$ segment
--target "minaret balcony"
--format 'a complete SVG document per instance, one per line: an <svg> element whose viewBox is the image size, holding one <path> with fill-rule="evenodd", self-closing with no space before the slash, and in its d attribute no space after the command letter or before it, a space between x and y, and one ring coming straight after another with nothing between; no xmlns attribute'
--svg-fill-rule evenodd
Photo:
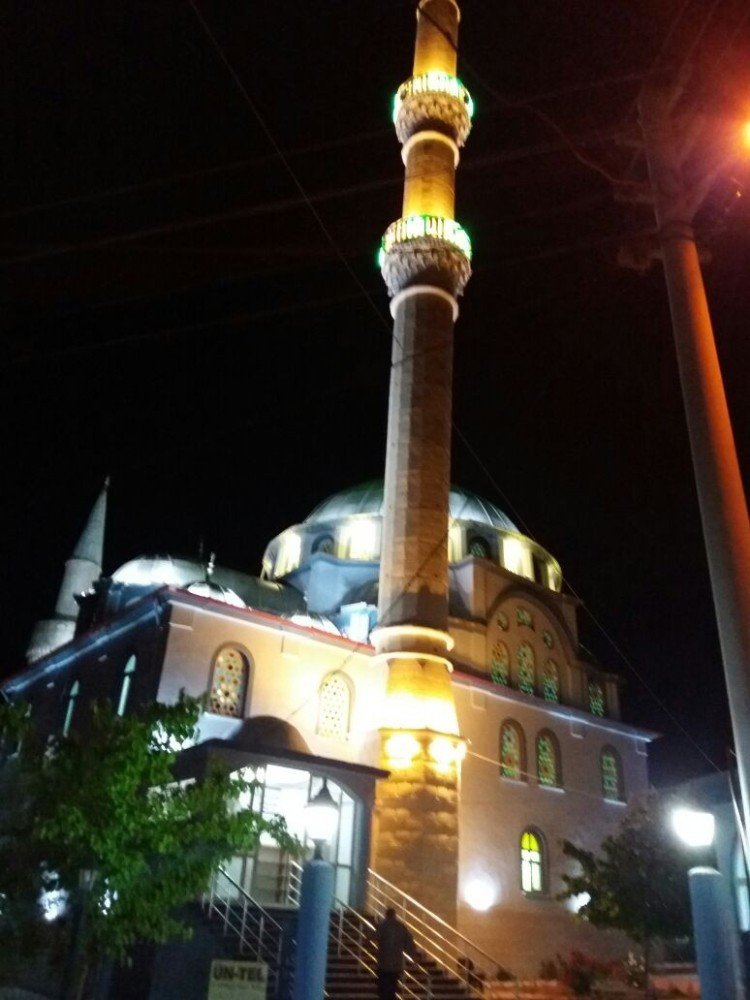
<svg viewBox="0 0 750 1000"><path fill-rule="evenodd" d="M414 215L397 220L389 226L383 237L378 257L381 273L392 297L414 283L436 283L455 296L461 294L471 274L472 247L468 234L459 223L452 219L429 215Z"/></svg>
<svg viewBox="0 0 750 1000"><path fill-rule="evenodd" d="M424 129L446 130L455 140L458 146L463 146L470 132L474 106L472 98L460 79L443 72L431 71L408 79L399 88L394 98L393 119L399 141L403 144L416 133Z"/></svg>

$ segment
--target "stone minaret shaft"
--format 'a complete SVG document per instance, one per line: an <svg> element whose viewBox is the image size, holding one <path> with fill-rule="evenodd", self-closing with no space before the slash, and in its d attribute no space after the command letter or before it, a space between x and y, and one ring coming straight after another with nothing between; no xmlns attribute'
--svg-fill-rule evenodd
<svg viewBox="0 0 750 1000"><path fill-rule="evenodd" d="M458 829L458 779L462 749L450 679L448 620L448 558L453 330L458 311L457 301L470 275L471 247L466 233L454 219L455 170L470 127L472 108L470 96L456 76L459 9L454 0L421 0L417 13L417 35L413 74L395 95L394 120L406 171L402 218L389 227L382 242L381 267L390 294L394 324L388 424L378 626L374 639L378 654L388 662L389 674L385 714L381 728L383 763L392 773L379 790L374 862L378 872L452 922L456 912Z"/></svg>

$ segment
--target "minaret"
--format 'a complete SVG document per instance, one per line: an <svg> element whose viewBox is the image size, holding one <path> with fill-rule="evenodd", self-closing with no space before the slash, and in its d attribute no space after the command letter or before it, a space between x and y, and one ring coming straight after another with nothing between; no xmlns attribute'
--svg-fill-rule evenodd
<svg viewBox="0 0 750 1000"><path fill-rule="evenodd" d="M381 730L383 764L392 776L379 784L373 865L378 872L453 924L456 916L458 842L458 782L464 743L460 737L450 677L452 641L448 633L448 557L453 331L458 312L457 300L470 276L471 245L467 234L454 219L455 174L460 149L469 133L473 108L470 96L456 75L459 8L455 0L420 0L417 13L417 33L413 74L398 90L394 104L394 121L406 170L402 217L387 229L379 256L394 319L386 462L383 531L379 594L379 626L373 636L378 656L388 661L389 674L385 712Z"/></svg>
<svg viewBox="0 0 750 1000"><path fill-rule="evenodd" d="M25 656L30 664L72 639L74 635L79 608L74 596L87 592L95 581L101 575L109 480L107 479L89 515L87 522L70 558L66 561L63 579L58 595L53 619L36 622Z"/></svg>

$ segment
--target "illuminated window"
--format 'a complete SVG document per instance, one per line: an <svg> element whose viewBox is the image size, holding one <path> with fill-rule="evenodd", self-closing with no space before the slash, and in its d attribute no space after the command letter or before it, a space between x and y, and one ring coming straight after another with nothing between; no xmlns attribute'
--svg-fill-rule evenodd
<svg viewBox="0 0 750 1000"><path fill-rule="evenodd" d="M552 632L545 628L542 632L542 638L545 645L551 650L554 646L554 638Z"/></svg>
<svg viewBox="0 0 750 1000"><path fill-rule="evenodd" d="M523 576L528 579L533 579L533 566L532 555L526 543L520 539L512 536L505 536L502 543L503 559L503 567L514 574Z"/></svg>
<svg viewBox="0 0 750 1000"><path fill-rule="evenodd" d="M117 711L118 716L123 716L125 712L133 676L136 670L136 657L131 655L124 668Z"/></svg>
<svg viewBox="0 0 750 1000"><path fill-rule="evenodd" d="M521 727L513 720L506 720L501 727L500 742L500 773L503 777L518 780L526 780L525 739Z"/></svg>
<svg viewBox="0 0 750 1000"><path fill-rule="evenodd" d="M597 681L590 681L588 685L589 708L592 714L596 716L603 717L605 713L605 701L603 688Z"/></svg>
<svg viewBox="0 0 750 1000"><path fill-rule="evenodd" d="M226 647L218 653L214 662L208 710L215 714L232 717L242 717L249 674L249 664L247 658L235 647Z"/></svg>
<svg viewBox="0 0 750 1000"><path fill-rule="evenodd" d="M541 893L545 892L544 865L544 850L542 837L538 832L528 829L523 832L521 839L521 883L523 891L527 893Z"/></svg>
<svg viewBox="0 0 750 1000"><path fill-rule="evenodd" d="M559 746L556 738L551 731L543 731L538 735L536 743L536 758L538 783L546 787L561 787L561 774Z"/></svg>
<svg viewBox="0 0 750 1000"><path fill-rule="evenodd" d="M516 610L516 621L518 625L528 627L534 629L533 616L526 608L518 606Z"/></svg>
<svg viewBox="0 0 750 1000"><path fill-rule="evenodd" d="M72 685L69 692L62 732L62 736L67 736L70 732L74 716L77 701L80 691L80 684L77 679Z"/></svg>
<svg viewBox="0 0 750 1000"><path fill-rule="evenodd" d="M345 741L349 734L352 692L348 678L339 671L328 675L323 681L319 693L317 733L322 736Z"/></svg>
<svg viewBox="0 0 750 1000"><path fill-rule="evenodd" d="M611 747L606 747L602 750L600 759L602 790L603 798L612 801L624 801L624 794L621 763L618 753Z"/></svg>
<svg viewBox="0 0 750 1000"><path fill-rule="evenodd" d="M733 862L733 886L738 925L741 932L747 932L750 928L750 894L748 873L741 841L738 837L735 843Z"/></svg>
<svg viewBox="0 0 750 1000"><path fill-rule="evenodd" d="M517 652L518 682L518 689L529 694L534 694L535 690L535 655L533 649L529 643L524 642L519 645Z"/></svg>
<svg viewBox="0 0 750 1000"><path fill-rule="evenodd" d="M510 654L507 646L502 640L497 640L492 647L491 660L491 669L490 671L492 679L495 683L508 686L510 679Z"/></svg>
<svg viewBox="0 0 750 1000"><path fill-rule="evenodd" d="M559 702L559 674L558 667L555 661L551 658L546 661L544 666L542 680L542 686L544 699L551 702Z"/></svg>
<svg viewBox="0 0 750 1000"><path fill-rule="evenodd" d="M476 558L490 559L491 555L490 546L486 539L478 536L475 536L469 539L468 547L469 555Z"/></svg>
<svg viewBox="0 0 750 1000"><path fill-rule="evenodd" d="M341 530L339 549L339 557L346 559L370 561L377 558L377 529L376 522L369 518L355 518L346 523Z"/></svg>

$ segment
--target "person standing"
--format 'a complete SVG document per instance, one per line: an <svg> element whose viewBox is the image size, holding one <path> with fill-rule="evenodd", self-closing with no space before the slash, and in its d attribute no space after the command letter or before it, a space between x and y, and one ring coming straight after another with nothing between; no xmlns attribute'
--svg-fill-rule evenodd
<svg viewBox="0 0 750 1000"><path fill-rule="evenodd" d="M396 917L395 910L390 907L386 910L385 918L378 927L376 932L377 946L377 962L378 996L379 1000L395 1000L399 981L404 969L404 953L412 955L414 951L414 940L406 925Z"/></svg>

